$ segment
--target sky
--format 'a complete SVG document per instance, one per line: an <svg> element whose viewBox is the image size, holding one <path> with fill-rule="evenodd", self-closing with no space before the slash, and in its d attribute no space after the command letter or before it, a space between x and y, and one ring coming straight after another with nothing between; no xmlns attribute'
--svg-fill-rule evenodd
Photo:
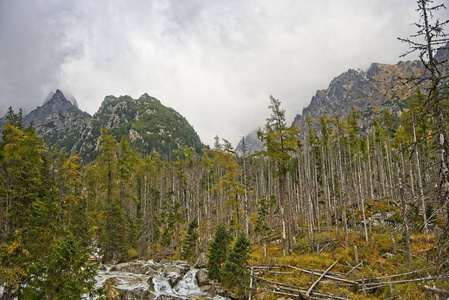
<svg viewBox="0 0 449 300"><path fill-rule="evenodd" d="M94 115L106 95L129 95L136 99L146 92L182 114L195 129L204 143L213 145L214 136L228 139L235 147L241 137L264 125L270 113L268 108L270 94L280 100L288 123L307 106L317 90L326 89L332 79L349 69L368 68L372 62L393 64L405 59L398 57L407 51L408 46L398 41L396 37L407 37L417 31L412 23L418 22L415 0L276 0L79 0L75 1L51 0L0 0L0 113L4 114L9 106L28 112L43 103L49 92L59 89L74 96L81 109Z"/></svg>

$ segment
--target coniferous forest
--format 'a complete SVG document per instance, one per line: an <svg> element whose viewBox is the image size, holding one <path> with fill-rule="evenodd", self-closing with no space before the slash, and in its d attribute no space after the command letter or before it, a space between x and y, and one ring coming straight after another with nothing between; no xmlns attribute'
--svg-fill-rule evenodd
<svg viewBox="0 0 449 300"><path fill-rule="evenodd" d="M274 299L279 298L318 299L436 299L449 297L449 94L447 63L434 59L435 52L448 42L443 23L431 23L432 10L444 7L431 7L431 1L419 0L418 43L413 38L401 40L418 53L426 69L420 77L404 79L413 91L413 96L400 100L404 109L399 115L387 110L376 110L370 120L363 119L356 107L345 119L323 117L319 120L307 119L307 129L302 132L287 123L281 101L272 96L268 99L266 124L257 133L265 149L251 153L244 147L237 154L227 140L217 137L213 147L201 149L186 148L168 156L164 153L141 154L124 135L119 141L104 129L96 142L96 159L85 163L77 153L49 146L32 126L23 127L21 113L9 109L0 149L0 281L3 287L3 299L75 299L94 291L94 276L100 263L116 263L137 260L183 260L194 264L202 254L207 253L208 278L219 282L236 298Z"/></svg>

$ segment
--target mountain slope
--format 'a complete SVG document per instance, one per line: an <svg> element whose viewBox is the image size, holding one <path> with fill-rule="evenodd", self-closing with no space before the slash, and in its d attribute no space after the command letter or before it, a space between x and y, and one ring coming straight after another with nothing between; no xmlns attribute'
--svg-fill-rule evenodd
<svg viewBox="0 0 449 300"><path fill-rule="evenodd" d="M394 65L374 63L366 70L356 70L350 69L336 77L331 81L327 89L318 90L311 100L310 104L302 110L302 114L297 114L291 125L300 129L302 138L307 131L307 117L310 116L314 125L318 127L319 121L322 116L343 119L349 114L354 106L360 112L363 120L369 122L376 110L388 109L392 114L397 116L404 108L405 103L400 100L405 100L415 92L413 88L415 83L406 81L409 78L418 78L424 74L425 70L423 64L419 61L401 61ZM449 43L437 51L435 57L441 64L439 67L442 74L449 74ZM247 143L246 147L249 152L260 150L260 145L255 145L253 150L251 143ZM244 138L252 141L254 138L254 134L251 133ZM242 140L236 148L236 151L242 151Z"/></svg>
<svg viewBox="0 0 449 300"><path fill-rule="evenodd" d="M313 97L309 106L303 109L302 114L295 117L293 124L303 131L306 127L306 119L309 115L315 122L319 121L320 117L325 116L336 118L345 118L350 112L353 107L357 108L365 118L369 118L375 109L389 109L394 112L401 110L400 104L399 100L405 99L411 95L413 91L404 79L412 77L419 77L423 71L423 67L421 63L417 61L402 61L394 65L374 63L366 70L349 70L333 79L327 89L317 91Z"/></svg>
<svg viewBox="0 0 449 300"><path fill-rule="evenodd" d="M353 107L357 108L363 118L369 119L376 109L380 110L386 108L393 112L400 112L403 108L400 101L410 96L413 93L405 79L412 76L416 77L423 73L423 67L421 63L417 61L406 61L393 65L374 63L366 70L355 70L351 69L333 79L326 90L318 90L308 106L303 109L302 114L298 114L294 119L292 125L300 129L301 135L304 139L308 126L306 121L308 116L312 119L314 125L317 126L321 117L325 116L342 119L346 117L351 111ZM260 150L260 144L253 149L248 145L246 146L249 152ZM246 139L252 140L258 136L249 134ZM240 142L235 151L242 151Z"/></svg>
<svg viewBox="0 0 449 300"><path fill-rule="evenodd" d="M78 107L68 100L60 90L56 90L56 92L47 99L42 106L38 107L23 118L23 124L26 126L33 125L36 129L47 141L51 145L56 145L60 148L65 147L70 151L79 139L81 130L85 127L91 117L88 113L81 111Z"/></svg>
<svg viewBox="0 0 449 300"><path fill-rule="evenodd" d="M310 116L315 123L319 122L320 117L325 116L336 118L345 118L355 106L364 119L369 119L375 110L387 109L394 114L399 114L404 108L400 100L405 100L415 92L414 86L418 82L410 82L406 79L413 78L422 78L424 74L425 70L424 66L421 61L401 61L394 65L374 63L366 70L350 70L334 78L326 90L320 90L312 97L310 105L304 108L301 115L297 114L292 124L296 126L304 133L307 127L306 122L307 116ZM449 42L438 50L434 57L439 63L439 71L443 74L449 74Z"/></svg>
<svg viewBox="0 0 449 300"><path fill-rule="evenodd" d="M84 129L80 139L75 148L85 157L89 160L93 159L96 155L97 145L97 139L100 135L100 129L104 128L119 141L123 135L128 136L130 142L140 153L147 154L155 150L168 160L171 156L173 151L186 147L192 147L199 153L203 146L198 135L185 118L173 109L162 105L158 99L151 97L147 94L143 94L139 99L133 99L129 96L106 96L98 111Z"/></svg>

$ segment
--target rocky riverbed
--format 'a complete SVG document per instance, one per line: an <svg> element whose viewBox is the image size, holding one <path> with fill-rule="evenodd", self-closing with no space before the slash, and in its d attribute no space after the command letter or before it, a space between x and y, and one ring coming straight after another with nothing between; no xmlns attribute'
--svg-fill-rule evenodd
<svg viewBox="0 0 449 300"><path fill-rule="evenodd" d="M229 294L207 278L207 272L205 268L196 268L182 261L168 262L162 262L158 263L150 260L148 261L136 261L112 265L101 265L96 276L96 289L103 288L107 299L128 300L133 300L156 299L160 300L167 299L214 299L221 300L230 299ZM86 296L84 299L97 299Z"/></svg>

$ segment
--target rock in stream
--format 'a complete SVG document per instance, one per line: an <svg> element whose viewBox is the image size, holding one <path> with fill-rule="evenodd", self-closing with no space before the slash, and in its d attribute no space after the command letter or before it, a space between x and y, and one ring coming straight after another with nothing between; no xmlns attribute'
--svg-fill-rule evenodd
<svg viewBox="0 0 449 300"><path fill-rule="evenodd" d="M104 288L107 299L125 300L138 300L155 299L159 300L168 299L208 299L221 300L230 299L218 295L215 291L221 291L218 287L211 283L207 278L207 272L204 268L198 269L193 267L184 262L178 262L158 263L151 261L137 261L113 265L105 265L100 267L95 278L96 282L95 289ZM89 300L97 299L85 296L84 299Z"/></svg>

